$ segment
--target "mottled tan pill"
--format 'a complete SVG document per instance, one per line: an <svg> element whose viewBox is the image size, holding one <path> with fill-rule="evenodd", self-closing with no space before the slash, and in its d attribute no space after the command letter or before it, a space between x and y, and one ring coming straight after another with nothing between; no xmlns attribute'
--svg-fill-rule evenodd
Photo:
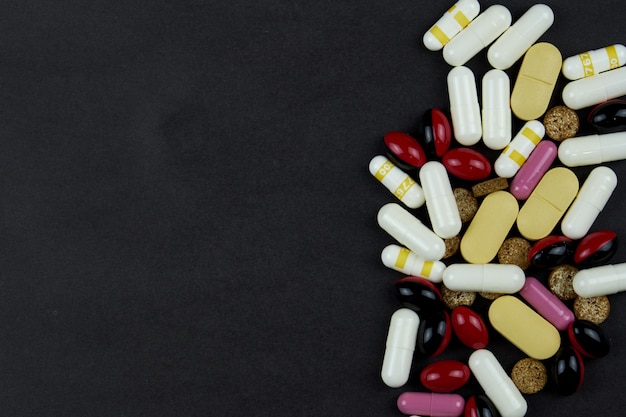
<svg viewBox="0 0 626 417"><path fill-rule="evenodd" d="M551 271L548 278L548 286L551 292L557 296L560 300L573 300L577 295L573 287L573 279L578 271L576 267L569 265L560 265Z"/></svg>
<svg viewBox="0 0 626 417"><path fill-rule="evenodd" d="M524 358L516 363L513 368L511 374L511 378L519 390L525 394L533 394L542 390L548 382L547 370L544 364L539 360L531 358Z"/></svg>
<svg viewBox="0 0 626 417"><path fill-rule="evenodd" d="M600 324L608 318L610 311L610 302L607 296L588 297L588 298L577 296L574 302L573 310L577 319L590 321L596 324Z"/></svg>
<svg viewBox="0 0 626 417"><path fill-rule="evenodd" d="M468 291L460 291L452 290L448 288L444 285L442 285L441 290L442 296L442 300L448 308L453 309L459 306L471 306L474 302L476 298L476 292Z"/></svg>
<svg viewBox="0 0 626 417"><path fill-rule="evenodd" d="M475 214L478 209L478 202L476 198L473 193L469 190L464 188L456 188L452 191L456 201L460 216L462 222L465 223L469 221L473 218Z"/></svg>
<svg viewBox="0 0 626 417"><path fill-rule="evenodd" d="M580 121L576 112L568 107L563 105L559 105L548 110L544 117L543 122L546 135L550 138L556 141L562 141L566 139L574 137L580 128Z"/></svg>
<svg viewBox="0 0 626 417"><path fill-rule="evenodd" d="M502 244L497 254L499 263L504 264L513 264L518 266L525 271L530 265L529 257L528 256L532 245L527 240L520 237L513 237L505 240Z"/></svg>
<svg viewBox="0 0 626 417"><path fill-rule="evenodd" d="M498 177L488 180L484 181L473 186L472 191L475 197L479 198L485 196L489 194L497 191L506 190L509 186L507 178Z"/></svg>

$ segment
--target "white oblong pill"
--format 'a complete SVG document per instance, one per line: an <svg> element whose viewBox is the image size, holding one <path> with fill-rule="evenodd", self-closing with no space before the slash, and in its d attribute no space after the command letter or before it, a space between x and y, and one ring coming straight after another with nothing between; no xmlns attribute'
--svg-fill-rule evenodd
<svg viewBox="0 0 626 417"><path fill-rule="evenodd" d="M482 135L482 128L480 108L479 104L475 77L472 71L468 68L464 66L454 67L448 74L447 79L448 92L449 96L452 125L455 139L461 144L465 146L471 146L477 143L480 139Z"/></svg>
<svg viewBox="0 0 626 417"><path fill-rule="evenodd" d="M392 244L385 247L381 254L381 259L384 265L389 268L403 273L407 275L421 277L436 283L442 282L443 277L443 272L446 266L442 261L429 261L412 252L408 249L397 245Z"/></svg>
<svg viewBox="0 0 626 417"><path fill-rule="evenodd" d="M575 110L592 106L611 99L626 95L626 67L623 67L604 72L597 75L569 82L563 89L562 98L565 105Z"/></svg>
<svg viewBox="0 0 626 417"><path fill-rule="evenodd" d="M420 168L419 176L425 196L427 209L431 222L433 230L440 237L446 239L454 237L460 232L462 225L459 212L446 169L443 164L437 161L429 161Z"/></svg>
<svg viewBox="0 0 626 417"><path fill-rule="evenodd" d="M593 135L576 137L567 139L560 143L558 150L558 159L565 165L569 167L592 165L608 162L626 159L626 132L616 132L607 134Z"/></svg>
<svg viewBox="0 0 626 417"><path fill-rule="evenodd" d="M472 21L479 14L480 8L480 3L476 0L459 0L423 35L423 43L428 50L435 51L440 50Z"/></svg>
<svg viewBox="0 0 626 417"><path fill-rule="evenodd" d="M542 123L536 120L532 120L527 122L513 139L504 149L500 155L496 160L494 164L494 169L497 175L504 178L511 178L516 174L526 161L528 157L545 135L545 129Z"/></svg>
<svg viewBox="0 0 626 417"><path fill-rule="evenodd" d="M599 266L581 270L574 275L573 282L573 288L577 295L587 298L592 297L615 294L619 292L626 291L626 263L612 264Z"/></svg>
<svg viewBox="0 0 626 417"><path fill-rule="evenodd" d="M413 311L407 308L400 308L393 313L390 322L386 341L386 345L381 372L381 378L388 387L397 388L407 383L410 373L411 365L416 343L417 336L420 320L418 315Z"/></svg>
<svg viewBox="0 0 626 417"><path fill-rule="evenodd" d="M510 104L510 97L511 91L510 80L508 76L504 71L496 69L492 69L483 76L482 83L482 140L488 148L495 150L500 150L510 143L512 136L512 118Z"/></svg>
<svg viewBox="0 0 626 417"><path fill-rule="evenodd" d="M510 294L518 292L524 286L525 280L525 273L519 266L511 264L468 264L458 263L447 266L443 273L443 282L446 287L452 290L461 291L469 291Z"/></svg>
<svg viewBox="0 0 626 417"><path fill-rule="evenodd" d="M562 72L565 77L570 80L576 80L582 78L593 76L602 72L614 69L624 65L626 62L626 47L621 44L615 44L606 47L581 53L577 55L566 58L563 62L562 68Z"/></svg>

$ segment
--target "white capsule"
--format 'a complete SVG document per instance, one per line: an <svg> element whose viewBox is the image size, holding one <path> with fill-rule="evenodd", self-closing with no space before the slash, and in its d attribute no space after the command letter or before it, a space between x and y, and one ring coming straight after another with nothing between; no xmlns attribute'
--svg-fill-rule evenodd
<svg viewBox="0 0 626 417"><path fill-rule="evenodd" d="M482 388L499 412L502 417L522 417L526 415L527 409L527 403L523 396L491 351L484 349L480 349L473 352L470 356L468 362L469 367L472 373Z"/></svg>
<svg viewBox="0 0 626 417"><path fill-rule="evenodd" d="M626 47L620 44L616 44L606 47L589 51L573 56L569 57L563 61L562 72L565 77L570 80L576 80L581 78L593 76L602 72L614 69L624 65L626 62Z"/></svg>
<svg viewBox="0 0 626 417"><path fill-rule="evenodd" d="M469 291L512 294L518 292L523 286L525 282L525 275L523 270L519 266L511 264L474 264L456 263L446 267L443 274L443 282L446 287L452 290L461 291Z"/></svg>
<svg viewBox="0 0 626 417"><path fill-rule="evenodd" d="M564 88L562 94L562 98L565 105L575 110L592 106L611 99L626 95L626 66L608 71L589 77L569 82Z"/></svg>
<svg viewBox="0 0 626 417"><path fill-rule="evenodd" d="M459 0L423 35L423 43L429 50L436 51L441 49L475 18L479 14L480 8L479 2L475 0Z"/></svg>
<svg viewBox="0 0 626 417"><path fill-rule="evenodd" d="M568 210L561 223L561 229L564 235L574 240L580 239L585 236L611 196L617 185L617 176L613 170L605 166L601 166L593 169L580 189L576 198Z"/></svg>
<svg viewBox="0 0 626 417"><path fill-rule="evenodd" d="M397 388L403 386L408 380L410 373L412 360L416 343L418 329L420 321L419 316L412 310L405 308L400 308L394 312L391 318L386 341L386 345L381 372L381 378L386 385L393 388Z"/></svg>
<svg viewBox="0 0 626 417"><path fill-rule="evenodd" d="M487 55L489 63L495 68L503 70L510 68L516 61L520 59L529 48L547 31L554 21L554 14L551 8L544 4L537 4L533 6L523 15L498 38L489 49Z"/></svg>
<svg viewBox="0 0 626 417"><path fill-rule="evenodd" d="M558 158L565 166L572 167L600 164L608 162L626 159L626 131L606 134L583 136L567 139L560 143L558 150Z"/></svg>
<svg viewBox="0 0 626 417"><path fill-rule="evenodd" d="M581 270L574 275L573 282L573 288L577 295L587 298L614 294L619 292L626 291L626 263L612 264L599 266Z"/></svg>
<svg viewBox="0 0 626 417"><path fill-rule="evenodd" d="M443 277L443 272L446 266L442 261L429 261L417 255L406 248L392 244L384 248L381 254L381 259L384 265L389 268L408 275L422 277L436 283L442 282Z"/></svg>
<svg viewBox="0 0 626 417"><path fill-rule="evenodd" d="M369 166L370 173L401 201L409 208L417 208L423 205L425 201L424 193L420 185L407 174L382 155L377 155L370 161Z"/></svg>
<svg viewBox="0 0 626 417"><path fill-rule="evenodd" d="M447 44L443 47L443 55L444 59L449 65L456 66L464 65L466 63L483 49L489 45L509 27L511 22L511 15L509 11L506 7L499 5L493 5L483 12L474 20L466 28Z"/></svg>
<svg viewBox="0 0 626 417"><path fill-rule="evenodd" d="M447 79L450 107L454 136L459 143L465 146L471 146L475 144L480 140L482 133L481 117L475 78L473 72L468 68L464 66L453 67L448 74Z"/></svg>
<svg viewBox="0 0 626 417"><path fill-rule="evenodd" d="M494 164L494 169L497 175L503 178L510 178L514 176L525 162L530 154L542 139L545 133L545 129L542 123L536 120L532 120L527 122L509 144L505 148L496 160Z"/></svg>
<svg viewBox="0 0 626 417"><path fill-rule="evenodd" d="M380 227L392 236L400 243L418 255L430 261L436 261L441 259L445 252L445 245L444 241L418 219L406 210L396 203L388 203L379 210L377 216L377 220Z"/></svg>
<svg viewBox="0 0 626 417"><path fill-rule="evenodd" d="M419 176L423 189L426 201L426 205L433 230L440 237L446 239L454 237L460 232L462 225L459 212L446 169L442 163L435 161L431 161L424 164L419 171Z"/></svg>
<svg viewBox="0 0 626 417"><path fill-rule="evenodd" d="M496 69L492 69L483 76L482 83L482 140L488 148L495 150L501 150L511 141L512 133L512 120L510 104L510 98L511 90L509 77L504 71Z"/></svg>

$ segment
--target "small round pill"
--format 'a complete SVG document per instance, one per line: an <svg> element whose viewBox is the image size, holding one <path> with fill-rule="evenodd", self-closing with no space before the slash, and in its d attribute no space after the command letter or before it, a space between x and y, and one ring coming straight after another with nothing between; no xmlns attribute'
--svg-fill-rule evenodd
<svg viewBox="0 0 626 417"><path fill-rule="evenodd" d="M460 240L461 240L459 235L457 235L451 238L445 239L444 238L445 247L445 251L443 257L443 259L449 258L453 256L458 252L460 245Z"/></svg>
<svg viewBox="0 0 626 417"><path fill-rule="evenodd" d="M561 300L573 300L577 295L573 287L573 279L578 270L576 267L570 265L564 264L553 269L550 273L548 279L549 290Z"/></svg>
<svg viewBox="0 0 626 417"><path fill-rule="evenodd" d="M529 255L531 247L530 242L523 238L519 237L513 237L505 240L502 244L497 255L499 264L513 264L518 266L525 271L530 266Z"/></svg>
<svg viewBox="0 0 626 417"><path fill-rule="evenodd" d="M461 305L466 306L471 306L474 302L476 298L476 292L466 291L459 291L451 290L444 285L442 285L441 290L442 296L442 300L448 308L453 309Z"/></svg>
<svg viewBox="0 0 626 417"><path fill-rule="evenodd" d="M483 197L493 192L507 189L509 185L507 178L498 177L496 178L490 179L477 184L472 187L472 192L476 198Z"/></svg>
<svg viewBox="0 0 626 417"><path fill-rule="evenodd" d="M580 128L580 121L576 112L568 107L563 105L552 107L546 114L543 121L546 135L556 141L562 141L566 139L574 137Z"/></svg>
<svg viewBox="0 0 626 417"><path fill-rule="evenodd" d="M524 394L533 394L538 392L544 388L547 382L548 376L546 367L541 361L531 358L524 358L516 363L512 369L511 378L516 387Z"/></svg>
<svg viewBox="0 0 626 417"><path fill-rule="evenodd" d="M608 318L610 311L610 302L607 296L588 297L588 298L577 296L573 306L574 313L577 319L590 321L596 324L600 324Z"/></svg>
<svg viewBox="0 0 626 417"><path fill-rule="evenodd" d="M494 300L505 294L500 293L482 292L477 293L482 297L488 300Z"/></svg>
<svg viewBox="0 0 626 417"><path fill-rule="evenodd" d="M457 205L462 223L469 222L473 218L476 213L478 209L478 202L476 198L472 192L467 189L463 188L455 188L453 192Z"/></svg>

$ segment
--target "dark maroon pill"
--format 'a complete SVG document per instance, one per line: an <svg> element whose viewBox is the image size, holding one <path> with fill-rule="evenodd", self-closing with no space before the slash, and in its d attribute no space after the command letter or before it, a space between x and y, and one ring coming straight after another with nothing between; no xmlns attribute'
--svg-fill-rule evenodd
<svg viewBox="0 0 626 417"><path fill-rule="evenodd" d="M450 341L452 332L449 315L447 311L443 310L442 311L431 313L421 318L417 338L416 346L418 351L425 356L430 357L435 357L441 354L446 348Z"/></svg>
<svg viewBox="0 0 626 417"><path fill-rule="evenodd" d="M605 264L611 259L616 252L618 247L618 238L616 232L609 230L601 230L589 234L582 239L578 244L574 254L574 261L580 268L588 268Z"/></svg>
<svg viewBox="0 0 626 417"><path fill-rule="evenodd" d="M529 260L532 265L539 268L548 268L558 266L566 263L570 260L574 253L576 245L573 240L564 236L548 236L534 243L529 252Z"/></svg>
<svg viewBox="0 0 626 417"><path fill-rule="evenodd" d="M555 356L552 368L552 380L557 391L562 395L571 395L580 389L584 376L584 364L581 356L572 346L565 346L560 349Z"/></svg>
<svg viewBox="0 0 626 417"><path fill-rule="evenodd" d="M604 333L600 327L594 323L586 320L575 320L568 328L568 336L573 348L586 357L591 358L598 358L606 356L610 350L610 345L609 340L605 337Z"/></svg>

